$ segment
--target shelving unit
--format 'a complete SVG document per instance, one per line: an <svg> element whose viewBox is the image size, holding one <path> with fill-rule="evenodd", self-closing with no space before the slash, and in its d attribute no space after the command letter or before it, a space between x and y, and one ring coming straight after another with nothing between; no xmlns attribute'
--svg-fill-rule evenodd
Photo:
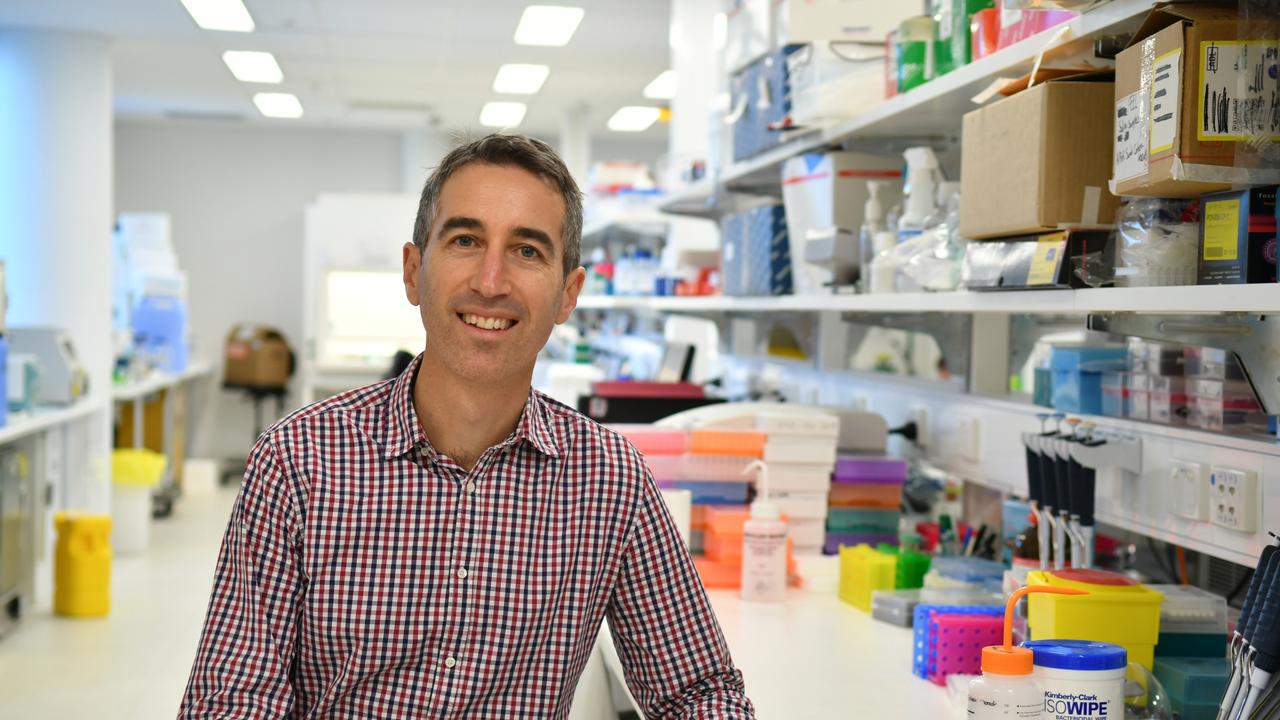
<svg viewBox="0 0 1280 720"><path fill-rule="evenodd" d="M999 78L1016 78L1029 72L1038 56L1051 60L1076 55L1088 49L1097 36L1134 30L1151 7L1151 0L1114 0L1058 27L1042 32L877 105L849 121L798 136L751 159L729 165L718 178L701 181L672 196L659 207L666 213L716 219L725 209L721 191L775 191L780 185L780 166L790 157L872 138L919 138L944 137L959 132L963 114L977 107L971 99Z"/></svg>
<svg viewBox="0 0 1280 720"><path fill-rule="evenodd" d="M6 425L0 429L0 445L4 445L40 432L87 417L103 409L102 403L93 397L86 397L66 407L54 408L41 408L31 412L10 414Z"/></svg>
<svg viewBox="0 0 1280 720"><path fill-rule="evenodd" d="M1280 313L1280 287L1262 284L1208 286L1117 288L988 292L959 291L942 293L851 294L763 297L642 297L584 296L579 299L578 307L585 310L642 310L679 313L761 313L792 312L891 313L1001 313L1076 314L1101 313L1215 314L1228 313Z"/></svg>

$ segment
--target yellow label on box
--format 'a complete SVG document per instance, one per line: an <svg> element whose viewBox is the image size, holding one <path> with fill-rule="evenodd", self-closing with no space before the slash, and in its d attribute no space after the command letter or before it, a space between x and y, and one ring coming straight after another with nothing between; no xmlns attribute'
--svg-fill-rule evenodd
<svg viewBox="0 0 1280 720"><path fill-rule="evenodd" d="M1240 199L1236 198L1205 202L1203 210L1204 219L1203 260L1208 261L1235 261L1238 257L1238 240L1240 213Z"/></svg>
<svg viewBox="0 0 1280 720"><path fill-rule="evenodd" d="M1066 233L1056 233L1041 239L1038 243L1028 274L1027 286L1049 285L1054 283L1057 276L1063 250L1063 239Z"/></svg>

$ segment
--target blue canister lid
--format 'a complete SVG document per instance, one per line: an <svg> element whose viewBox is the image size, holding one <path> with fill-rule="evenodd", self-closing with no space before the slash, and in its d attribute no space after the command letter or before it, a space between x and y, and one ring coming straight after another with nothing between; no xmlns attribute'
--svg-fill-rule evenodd
<svg viewBox="0 0 1280 720"><path fill-rule="evenodd" d="M1113 670L1127 667L1127 652L1125 648L1114 644L1090 641L1074 640L1034 640L1022 642L1022 646L1034 650L1034 665L1055 669L1087 671Z"/></svg>

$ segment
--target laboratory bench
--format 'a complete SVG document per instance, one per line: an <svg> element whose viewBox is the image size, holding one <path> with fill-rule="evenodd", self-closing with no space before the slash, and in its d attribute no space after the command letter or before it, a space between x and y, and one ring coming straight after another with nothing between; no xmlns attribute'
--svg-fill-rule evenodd
<svg viewBox="0 0 1280 720"><path fill-rule="evenodd" d="M746 689L760 718L819 718L839 716L875 717L948 718L961 716L952 707L947 690L912 674L913 630L883 623L839 600L834 591L824 592L792 589L782 604L744 602L736 590L716 590L707 592L737 667L743 673Z"/></svg>

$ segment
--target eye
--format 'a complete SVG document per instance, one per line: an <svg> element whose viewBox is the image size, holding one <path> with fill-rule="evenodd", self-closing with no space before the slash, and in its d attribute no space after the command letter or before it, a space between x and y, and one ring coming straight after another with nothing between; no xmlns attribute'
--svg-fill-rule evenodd
<svg viewBox="0 0 1280 720"><path fill-rule="evenodd" d="M453 239L454 244L464 248L469 247L473 247L475 244L475 240L473 237L465 235L459 235Z"/></svg>
<svg viewBox="0 0 1280 720"><path fill-rule="evenodd" d="M539 257L539 251L535 248L529 245L522 245L519 249L520 256L526 259L534 259Z"/></svg>

